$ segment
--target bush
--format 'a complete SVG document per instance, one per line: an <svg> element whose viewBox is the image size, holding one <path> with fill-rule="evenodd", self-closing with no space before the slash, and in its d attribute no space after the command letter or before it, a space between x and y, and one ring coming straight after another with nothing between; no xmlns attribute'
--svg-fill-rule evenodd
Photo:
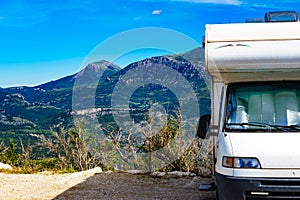
<svg viewBox="0 0 300 200"><path fill-rule="evenodd" d="M89 169L95 167L99 162L95 158L94 154L90 153L87 146L90 141L89 135L88 135L80 122L77 127L66 131L62 128L59 132L52 130L52 137L47 137L44 135L32 135L38 138L38 143L34 145L30 144L30 140L28 140L28 144L24 145L22 139L18 145L11 139L9 145L5 147L4 143L0 144L0 162L8 164L14 167L13 173L32 173L46 170L68 172L80 171ZM35 154L42 152L44 154L42 158L36 159ZM17 149L21 152L22 153L17 153Z"/></svg>
<svg viewBox="0 0 300 200"><path fill-rule="evenodd" d="M6 164L8 164L14 166L19 166L21 162L20 157L20 156L16 151L17 148L15 143L11 138L8 146L5 146L4 143L1 143L0 146L0 161Z"/></svg>
<svg viewBox="0 0 300 200"><path fill-rule="evenodd" d="M199 153L198 139L194 138L188 138L186 137L181 116L179 113L176 117L172 116L168 119L161 119L162 126L157 129L154 128L154 114L150 109L149 114L148 122L142 122L139 126L139 135L142 134L143 142L138 142L141 140L137 136L133 137L134 134L132 129L127 133L121 130L112 129L107 130L109 138L106 146L110 143L112 150L108 152L111 154L109 158L105 160L105 163L113 163L116 167L120 166L123 169L142 169L148 171L171 171L173 170L193 172L199 174L198 151ZM190 143L190 146L186 149L187 145L186 141ZM114 156L114 160L106 161ZM133 129L136 131L137 127Z"/></svg>
<svg viewBox="0 0 300 200"><path fill-rule="evenodd" d="M164 148L164 149L160 155L160 162L165 163L171 163L164 167L157 169L152 169L150 165L151 171L155 170L166 171L186 171L191 172L198 173L198 149L199 151L197 140L193 140L188 148L184 149L187 145L185 140L183 139L184 135L184 131L182 125L182 119L179 113L176 118L171 115L170 119L164 122L165 123L159 130L157 134L153 133L148 133L148 138L147 136L146 141L147 145L143 149L144 152L152 152ZM152 121L149 121L149 125L151 125ZM175 161L171 162L175 157L176 159Z"/></svg>
<svg viewBox="0 0 300 200"><path fill-rule="evenodd" d="M96 166L97 161L94 156L90 153L88 148L88 144L90 140L89 135L83 127L82 123L78 123L78 126L68 131L61 129L60 132L55 131L51 130L53 137L51 138L47 138L43 135L38 137L42 140L41 141L40 145L45 148L48 149L49 153L53 155L57 160L57 164L61 170L80 171L86 170L92 168Z"/></svg>
<svg viewBox="0 0 300 200"><path fill-rule="evenodd" d="M172 116L168 119L162 120L162 126L155 130L153 128L153 114L150 110L150 116L147 122L140 126L140 130L143 137L143 141L139 143L137 138L131 130L126 133L124 131L111 127L106 131L107 135L105 140L96 141L94 137L88 133L81 122L78 122L76 127L69 130L51 131L52 137L41 135L35 135L40 142L33 147L28 140L26 147L20 139L20 144L21 154L16 153L17 146L12 139L7 147L0 143L0 161L12 165L15 169L14 173L30 173L48 170L60 171L66 173L90 169L97 166L101 166L105 170L118 170L120 166L124 169L144 169L150 171L175 171L187 171L202 175L211 175L203 172L207 169L211 170L213 166L211 160L212 150L212 146L210 142L201 141L201 148L199 150L198 139L194 138L189 138L190 147L186 149L187 141L183 140L185 132L183 128L180 113L175 117ZM43 158L36 159L33 152L37 147L45 154ZM154 158L151 153L158 150L163 150L159 154L157 153ZM93 149L88 148L90 144L93 144ZM201 157L199 158L199 152Z"/></svg>

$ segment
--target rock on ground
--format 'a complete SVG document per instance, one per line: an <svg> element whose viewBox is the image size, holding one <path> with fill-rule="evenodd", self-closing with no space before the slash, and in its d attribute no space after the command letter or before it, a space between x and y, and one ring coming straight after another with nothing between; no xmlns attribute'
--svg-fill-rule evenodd
<svg viewBox="0 0 300 200"><path fill-rule="evenodd" d="M9 164L5 164L1 162L0 163L0 169L8 170L12 170L13 169L12 166L8 165Z"/></svg>

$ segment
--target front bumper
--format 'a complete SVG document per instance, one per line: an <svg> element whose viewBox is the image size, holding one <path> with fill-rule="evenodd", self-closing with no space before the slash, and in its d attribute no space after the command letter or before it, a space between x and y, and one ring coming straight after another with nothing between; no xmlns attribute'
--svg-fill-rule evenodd
<svg viewBox="0 0 300 200"><path fill-rule="evenodd" d="M300 178L294 179L288 178L290 179L284 178L250 178L232 177L226 176L216 173L215 176L218 190L219 198L221 200L242 200L279 199L300 199Z"/></svg>

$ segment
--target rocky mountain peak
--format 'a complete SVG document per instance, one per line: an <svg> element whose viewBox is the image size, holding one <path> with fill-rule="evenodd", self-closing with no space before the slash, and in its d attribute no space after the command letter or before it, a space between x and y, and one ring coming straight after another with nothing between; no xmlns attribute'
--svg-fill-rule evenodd
<svg viewBox="0 0 300 200"><path fill-rule="evenodd" d="M77 76L81 76L86 75L90 73L102 73L107 70L111 70L118 71L121 69L120 67L110 62L103 60L98 62L94 62L90 64L89 64L77 74Z"/></svg>

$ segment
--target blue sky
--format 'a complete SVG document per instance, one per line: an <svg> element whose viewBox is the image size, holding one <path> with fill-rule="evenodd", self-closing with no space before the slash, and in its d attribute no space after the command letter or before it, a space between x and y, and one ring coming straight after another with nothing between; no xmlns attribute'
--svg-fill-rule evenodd
<svg viewBox="0 0 300 200"><path fill-rule="evenodd" d="M206 23L237 23L244 22L246 18L252 18L263 17L266 11L283 10L293 10L300 7L300 2L296 0L269 0L265 1L257 0L140 0L88 0L84 1L80 0L53 1L49 0L0 0L0 53L0 87L21 86L33 86L63 77L77 72L86 56L98 45L112 36L131 29L147 27L158 27L174 30L186 35L201 43L201 39L204 34L204 28ZM125 56L127 60L133 61L148 56L166 53L162 51L151 51L147 49L144 54L139 51L136 55ZM125 60L118 62L125 65Z"/></svg>

